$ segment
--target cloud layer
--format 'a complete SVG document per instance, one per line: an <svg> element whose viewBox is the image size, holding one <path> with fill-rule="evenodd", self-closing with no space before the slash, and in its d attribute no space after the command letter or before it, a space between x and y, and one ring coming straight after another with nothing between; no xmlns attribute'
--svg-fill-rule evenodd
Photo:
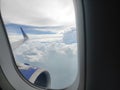
<svg viewBox="0 0 120 90"><path fill-rule="evenodd" d="M28 63L34 66L38 66L38 67L46 69L50 73L52 81L52 88L58 89L60 88L64 88L72 84L74 81L76 77L77 73L77 44L73 44L69 45L62 43L42 43L34 41L29 41L27 42L14 52L15 54L16 59L18 62L27 63ZM61 83L62 81L62 85Z"/></svg>
<svg viewBox="0 0 120 90"><path fill-rule="evenodd" d="M75 17L74 13L73 0L34 0L36 1L32 0L2 0L1 2L1 6L2 10L1 8L2 15L4 19L5 23L12 23L28 25L38 26L53 25L62 25L66 24L68 25L75 24Z"/></svg>
<svg viewBox="0 0 120 90"><path fill-rule="evenodd" d="M75 28L71 27L65 30L65 32L63 32L60 34L55 33L57 34L44 35L46 34L40 35L29 35L29 40L22 45L17 49L14 52L15 58L17 62L25 63L29 63L30 65L35 66L46 69L50 74L51 75L52 83L52 88L58 89L67 87L71 85L74 81L76 79L78 67L77 64L78 60L77 49L76 35L75 36L76 31ZM16 35L8 36L11 38L15 38L20 36L18 35ZM14 42L14 39L11 39L12 42Z"/></svg>

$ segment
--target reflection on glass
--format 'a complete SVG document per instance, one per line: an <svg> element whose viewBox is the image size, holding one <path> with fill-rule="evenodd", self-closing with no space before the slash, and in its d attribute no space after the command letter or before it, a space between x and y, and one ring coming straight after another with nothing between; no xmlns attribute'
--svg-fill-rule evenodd
<svg viewBox="0 0 120 90"><path fill-rule="evenodd" d="M76 78L77 74L78 65L77 64L78 59L77 56L78 51L77 50L77 40L76 31L74 9L72 0L2 0L2 15L5 25L9 39L13 52L17 66L23 76L32 83L38 86L46 87L54 89L60 89L68 87L73 84Z"/></svg>

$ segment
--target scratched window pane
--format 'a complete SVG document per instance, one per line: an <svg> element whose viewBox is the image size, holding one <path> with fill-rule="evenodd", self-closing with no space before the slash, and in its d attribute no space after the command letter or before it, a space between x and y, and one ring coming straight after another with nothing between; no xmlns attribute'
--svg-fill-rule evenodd
<svg viewBox="0 0 120 90"><path fill-rule="evenodd" d="M68 87L73 84L77 76L78 70L78 64L77 66L78 59L77 38L77 33L75 19L75 13L73 4L73 0L1 0L2 9L1 11L3 19L9 40L13 53L16 63L20 72L23 76L25 78L32 83L37 86L50 88L53 89L62 89Z"/></svg>

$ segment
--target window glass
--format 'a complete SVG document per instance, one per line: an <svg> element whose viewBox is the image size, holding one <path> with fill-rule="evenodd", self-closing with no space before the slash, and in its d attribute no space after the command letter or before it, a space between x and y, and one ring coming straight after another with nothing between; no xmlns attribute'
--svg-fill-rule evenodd
<svg viewBox="0 0 120 90"><path fill-rule="evenodd" d="M77 76L78 70L78 60L77 37L77 33L75 21L75 15L73 3L73 0L1 0L1 4L2 8L1 11L6 30L8 35L11 46L15 60L16 64L17 65L19 70L23 77L32 83L37 86L43 87L47 87L53 89L62 89L68 87L73 84Z"/></svg>

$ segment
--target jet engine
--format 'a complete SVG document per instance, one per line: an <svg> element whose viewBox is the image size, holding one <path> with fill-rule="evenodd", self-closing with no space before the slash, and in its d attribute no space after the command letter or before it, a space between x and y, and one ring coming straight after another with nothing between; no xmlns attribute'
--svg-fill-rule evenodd
<svg viewBox="0 0 120 90"><path fill-rule="evenodd" d="M23 76L29 81L35 85L38 86L45 87L49 88L51 83L50 75L49 72L43 69L38 67L34 67L26 63L22 64L24 63L17 63L18 68Z"/></svg>

